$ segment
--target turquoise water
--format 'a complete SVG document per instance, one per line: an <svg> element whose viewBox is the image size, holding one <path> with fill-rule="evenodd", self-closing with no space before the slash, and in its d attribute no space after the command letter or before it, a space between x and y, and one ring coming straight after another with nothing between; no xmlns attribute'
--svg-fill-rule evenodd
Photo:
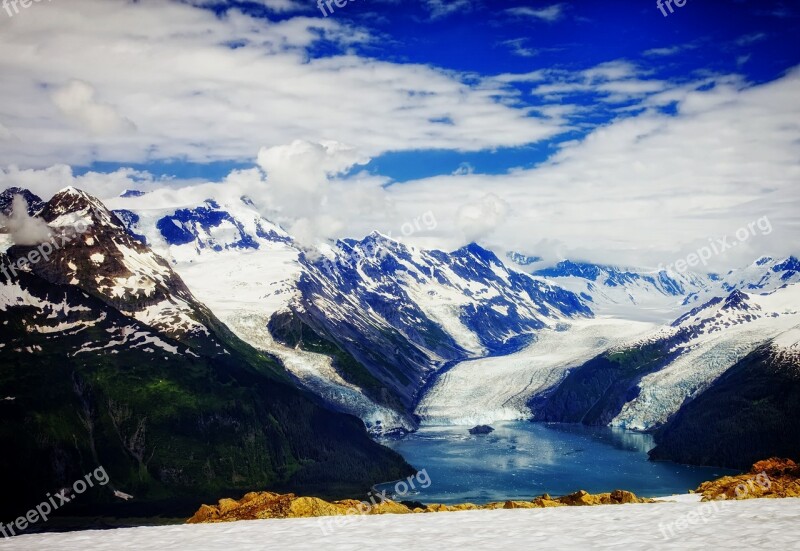
<svg viewBox="0 0 800 551"><path fill-rule="evenodd" d="M666 462L650 462L646 452L655 445L650 435L610 428L521 422L506 422L492 425L496 430L488 435L471 436L467 427L424 427L417 432L398 439L388 439L381 442L397 451L414 467L428 473L421 481L431 480L426 489L421 484L399 499L451 504L464 502L483 503L508 499L529 500L544 493L560 496L582 489L594 493L625 489L647 498L688 492L700 483L733 472L725 469L687 466ZM376 486L379 491L395 494L395 482Z"/></svg>

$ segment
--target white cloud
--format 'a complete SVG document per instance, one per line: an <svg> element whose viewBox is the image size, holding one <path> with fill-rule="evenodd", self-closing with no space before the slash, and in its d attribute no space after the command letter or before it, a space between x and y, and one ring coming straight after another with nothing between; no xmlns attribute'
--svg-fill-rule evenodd
<svg viewBox="0 0 800 551"><path fill-rule="evenodd" d="M309 6L295 0L254 0L254 2L260 4L273 11L280 13L305 11L309 9Z"/></svg>
<svg viewBox="0 0 800 551"><path fill-rule="evenodd" d="M742 46L750 45L761 41L767 39L767 34L759 32L760 33L753 33L741 36L736 41L737 45Z"/></svg>
<svg viewBox="0 0 800 551"><path fill-rule="evenodd" d="M285 225L299 242L310 247L322 240L337 236L345 226L345 219L353 213L353 208L343 212L332 204L336 202L331 189L331 179L360 164L366 164L369 160L352 147L336 142L314 143L297 139L289 145L262 148L258 156L258 164L266 174L266 188L259 196L260 203L268 209L274 220ZM357 197L347 197L358 205L364 205Z"/></svg>
<svg viewBox="0 0 800 551"><path fill-rule="evenodd" d="M64 115L82 126L91 133L99 135L111 134L135 130L135 126L132 122L121 116L110 106L95 101L95 89L87 83L73 80L54 91L51 96L54 103Z"/></svg>
<svg viewBox="0 0 800 551"><path fill-rule="evenodd" d="M711 90L681 89L672 97L678 103L675 117L650 110L596 129L586 139L571 143L538 168L513 171L504 175L463 175L443 176L389 186L389 195L399 212L411 213L431 208L439 222L438 247L453 248L464 242L459 213L460 206L474 202L474 197L489 190L512 209L484 243L539 255L553 250L571 258L654 267L684 257L713 238L720 238L766 215L775 229L769 236L760 236L715 259L713 269L723 270L750 262L762 254L797 254L800 241L800 187L800 161L797 156L797 145L800 141L800 67L777 81L749 87L736 78L720 79Z"/></svg>
<svg viewBox="0 0 800 551"><path fill-rule="evenodd" d="M697 47L697 44L688 43L686 44L678 44L673 46L649 49L643 52L643 56L656 57L663 57L672 56Z"/></svg>
<svg viewBox="0 0 800 551"><path fill-rule="evenodd" d="M152 190L167 185L179 185L169 180L156 179L149 173L126 168L109 173L88 172L84 174L76 176L70 166L61 164L44 169L21 169L14 165L8 167L4 169L0 168L0 191L9 187L19 187L29 189L46 200L53 196L56 192L66 187L71 186L84 190L103 199L117 196L126 189Z"/></svg>
<svg viewBox="0 0 800 551"><path fill-rule="evenodd" d="M556 22L564 16L565 8L564 4L556 4L543 8L535 8L524 6L516 7L507 9L506 12L512 15L536 19L548 22Z"/></svg>
<svg viewBox="0 0 800 551"><path fill-rule="evenodd" d="M332 139L351 144L371 157L387 151L428 148L469 151L534 143L561 131L553 122L530 117L526 109L505 104L502 85L492 89L463 75L426 66L385 62L358 56L350 51L353 45L374 40L368 33L334 18L296 17L279 22L257 19L233 9L220 16L187 4L167 1L72 0L68 3L52 3L32 17L14 18L0 33L1 102L15 109L0 115L0 123L20 139L0 149L0 163L40 168L59 163L86 165L97 159L136 163L175 158L191 161L251 160L261 146L276 146L297 139L319 142ZM322 37L339 46L343 55L319 59L310 58L306 50ZM125 119L136 123L136 132L114 132ZM66 86L55 95L58 107L51 101L50 90ZM436 121L451 120L447 126Z"/></svg>
<svg viewBox="0 0 800 551"><path fill-rule="evenodd" d="M25 246L37 245L46 241L51 237L51 231L47 224L41 219L29 216L27 211L28 205L25 199L22 196L18 195L12 199L12 211L8 217L0 213L0 226L4 226L10 235L15 244Z"/></svg>
<svg viewBox="0 0 800 551"><path fill-rule="evenodd" d="M430 13L430 18L433 20L444 18L452 14L460 12L468 12L473 10L473 0L423 0Z"/></svg>
<svg viewBox="0 0 800 551"><path fill-rule="evenodd" d="M653 106L669 101L677 102L677 114L671 117L652 108L594 130L586 139L568 144L548 161L535 168L494 175L470 173L468 169L449 175L390 185L382 178L359 173L344 177L340 174L366 159L357 151L339 144L299 142L262 151L259 164L272 173L272 183L260 169L237 171L220 183L157 182L147 175L132 171L74 176L68 167L58 166L42 171L11 169L0 171L0 186L27 186L45 198L66 185L81 187L106 199L126 188L157 189L146 199L165 208L195 205L210 196L232 201L246 193L262 206L263 213L296 229L307 244L328 237L361 237L376 229L420 246L453 249L475 239L502 250L513 249L544 256L648 266L671 263L707 244L767 215L774 230L770 235L756 237L716 258L710 269L723 270L748 263L762 254L797 254L800 241L800 187L800 167L796 144L800 142L800 67L776 81L752 87L737 77L716 78L713 86L677 88L651 97ZM431 211L438 223L436 230L404 237L399 230L403 223ZM109 204L122 209L128 200L118 199ZM488 190L497 199L482 202Z"/></svg>
<svg viewBox="0 0 800 551"><path fill-rule="evenodd" d="M467 242L477 241L488 236L504 221L508 211L508 205L495 194L486 194L478 200L462 205L458 210L456 216L456 223Z"/></svg>

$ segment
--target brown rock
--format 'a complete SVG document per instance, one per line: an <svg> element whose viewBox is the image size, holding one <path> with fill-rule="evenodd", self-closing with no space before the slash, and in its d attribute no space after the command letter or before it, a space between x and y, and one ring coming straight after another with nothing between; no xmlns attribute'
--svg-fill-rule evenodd
<svg viewBox="0 0 800 551"><path fill-rule="evenodd" d="M598 496L594 496L583 490L562 497L556 500L565 505L574 506L583 506L596 505L600 504L600 500Z"/></svg>
<svg viewBox="0 0 800 551"><path fill-rule="evenodd" d="M610 493L610 502L616 504L637 503L641 503L641 501L636 495L631 492L622 490L616 490Z"/></svg>
<svg viewBox="0 0 800 551"><path fill-rule="evenodd" d="M278 494L270 492L251 492L245 495L238 501L231 499L221 499L216 506L202 505L188 523L207 523L262 519L299 518L361 514L371 515L452 512L472 510L515 509L524 509L552 507L651 502L653 500L637 498L633 493L617 490L611 493L593 495L584 491L580 491L555 499L547 494L529 501L515 501L495 502L480 506L470 503L453 505L433 504L412 509L402 504L389 500L375 504L351 499L332 502L313 497L298 497L294 494Z"/></svg>
<svg viewBox="0 0 800 551"><path fill-rule="evenodd" d="M792 459L771 458L754 464L749 473L735 476L725 476L713 481L705 482L698 487L696 492L702 494L704 502L721 499L738 499L800 497L800 467Z"/></svg>

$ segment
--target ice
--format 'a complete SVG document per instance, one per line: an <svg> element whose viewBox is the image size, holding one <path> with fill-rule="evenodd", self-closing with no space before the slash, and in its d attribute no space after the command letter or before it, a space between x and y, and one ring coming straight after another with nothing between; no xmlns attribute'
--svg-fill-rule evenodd
<svg viewBox="0 0 800 551"><path fill-rule="evenodd" d="M568 369L587 361L608 347L631 340L653 329L653 324L606 318L574 321L566 331L544 330L537 334L537 340L522 351L507 356L493 357L461 362L439 377L423 397L415 413L421 417L423 425L470 425L529 418L531 410L525 405L529 398L556 385Z"/></svg>

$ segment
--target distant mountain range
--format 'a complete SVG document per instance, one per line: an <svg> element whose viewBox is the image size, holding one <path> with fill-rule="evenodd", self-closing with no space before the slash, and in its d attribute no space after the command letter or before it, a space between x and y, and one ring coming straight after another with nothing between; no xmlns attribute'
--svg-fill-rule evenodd
<svg viewBox="0 0 800 551"><path fill-rule="evenodd" d="M103 204L77 190L67 190L39 209L51 225L74 215L92 220L91 245L86 242L28 273L42 288L77 289L134 325L130 332L153 332L122 343L129 353L176 356L174 362L213 362L196 377L223 372L214 362L243 363L313 411L312 394L328 409L359 417L373 435L413 430L426 423L479 424L510 418L608 425L655 432L658 444L653 457L736 467L781 450L773 437L750 440L737 451L710 452L715 433L736 437L726 426L704 423L710 442L682 445L676 435L698 430L691 420L715 415L708 408L723 411L736 396L731 389L760 372L758 403L771 403L773 420L788 427L797 403L769 391L771 380L790 396L798 371L774 366L798 366L791 337L800 325L800 264L796 258L760 258L749 267L724 274L658 272L568 261L540 269L540 258L511 252L505 261L476 243L451 252L415 249L375 232L361 240L342 240L314 252L302 248L281 228L262 217L248 197L210 198L201 204L162 209L141 193L126 193ZM113 356L104 347L119 340L111 326L102 326L112 337L88 339L78 335L68 354L84 349L86 367ZM343 448L326 448L333 455L358 457L372 445L346 417L332 417L349 435ZM286 468L276 477L290 485L314 481L290 465L307 465L296 452L287 453ZM403 463L382 449L376 469L403 470ZM9 307L28 291L17 281L3 288ZM3 345L30 356L24 330ZM148 399L165 400L167 395L142 395L137 410L145 411ZM85 324L103 309L66 323ZM13 246L6 254L12 260L26 251ZM125 367L105 360L109 373ZM234 378L242 389L249 388L242 375ZM307 425L305 417L297 420L299 435ZM364 464L351 481L370 472ZM56 347L40 343L42 354Z"/></svg>

